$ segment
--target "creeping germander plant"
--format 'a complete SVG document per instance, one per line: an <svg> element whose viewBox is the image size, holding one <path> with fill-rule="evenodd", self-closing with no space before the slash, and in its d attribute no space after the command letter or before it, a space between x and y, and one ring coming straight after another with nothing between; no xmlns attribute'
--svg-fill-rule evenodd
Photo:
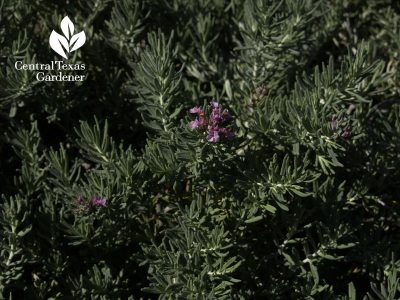
<svg viewBox="0 0 400 300"><path fill-rule="evenodd" d="M269 299L276 300L319 299L364 300L400 298L399 216L400 212L400 3L393 0L245 0L100 0L72 1L35 0L25 1L0 0L0 299ZM85 34L87 43L69 55L66 65L85 65L83 82L38 82L32 70L15 70L15 62L47 64L60 58L48 45L49 37L66 15ZM61 70L67 75L74 75L77 71Z"/></svg>

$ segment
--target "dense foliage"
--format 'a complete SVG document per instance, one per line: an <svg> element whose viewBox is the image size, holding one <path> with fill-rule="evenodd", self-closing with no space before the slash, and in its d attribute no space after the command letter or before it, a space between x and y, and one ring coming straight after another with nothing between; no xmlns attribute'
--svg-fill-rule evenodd
<svg viewBox="0 0 400 300"><path fill-rule="evenodd" d="M281 0L114 0L57 1L43 0L0 0L0 299L399 299L400 183L400 2L393 0ZM15 70L15 62L44 63L62 59L48 47L49 36L66 14L86 36L86 44L65 62L86 65L84 82L38 81L31 70Z"/></svg>

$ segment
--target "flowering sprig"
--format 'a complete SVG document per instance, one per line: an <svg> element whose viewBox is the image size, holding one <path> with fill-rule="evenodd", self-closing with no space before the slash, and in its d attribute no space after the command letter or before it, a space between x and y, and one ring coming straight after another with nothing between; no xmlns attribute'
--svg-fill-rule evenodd
<svg viewBox="0 0 400 300"><path fill-rule="evenodd" d="M92 197L89 201L82 196L79 196L74 202L74 210L75 212L80 214L89 212L92 209L96 207L105 207L107 204L107 199L103 197L96 196Z"/></svg>
<svg viewBox="0 0 400 300"><path fill-rule="evenodd" d="M189 128L197 130L201 130L207 133L206 138L208 142L214 143L218 142L223 138L228 140L232 140L235 136L231 129L227 127L228 123L232 118L231 114L226 109L222 111L220 106L218 102L212 101L210 104L210 113L208 118L202 108L196 106L189 110L190 114L195 114L197 115L195 119L189 123Z"/></svg>

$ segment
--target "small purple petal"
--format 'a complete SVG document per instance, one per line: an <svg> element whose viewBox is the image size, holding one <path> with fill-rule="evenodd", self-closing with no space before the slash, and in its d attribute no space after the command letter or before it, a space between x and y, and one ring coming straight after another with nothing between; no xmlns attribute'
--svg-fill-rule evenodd
<svg viewBox="0 0 400 300"><path fill-rule="evenodd" d="M106 206L106 203L107 199L98 197L93 197L91 201L91 204L94 206L104 206L102 207Z"/></svg>
<svg viewBox="0 0 400 300"><path fill-rule="evenodd" d="M196 114L202 113L202 109L199 107L197 106L192 108L188 111L191 113Z"/></svg>
<svg viewBox="0 0 400 300"><path fill-rule="evenodd" d="M219 125L217 124L221 121L221 117L220 114L218 110L213 110L211 114L211 120L214 125Z"/></svg>
<svg viewBox="0 0 400 300"><path fill-rule="evenodd" d="M207 140L210 142L218 142L220 138L219 133L219 132L218 128L212 128L214 127L210 128L208 133Z"/></svg>
<svg viewBox="0 0 400 300"><path fill-rule="evenodd" d="M211 101L211 107L214 108L212 109L219 108L219 103L215 101Z"/></svg>
<svg viewBox="0 0 400 300"><path fill-rule="evenodd" d="M201 126L201 125L200 121L196 118L196 119L190 122L189 124L189 128L194 129L196 129Z"/></svg>

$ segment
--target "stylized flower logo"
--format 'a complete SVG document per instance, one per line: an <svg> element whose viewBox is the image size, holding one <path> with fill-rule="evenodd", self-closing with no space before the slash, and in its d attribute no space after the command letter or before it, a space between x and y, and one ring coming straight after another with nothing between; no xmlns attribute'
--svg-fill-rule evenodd
<svg viewBox="0 0 400 300"><path fill-rule="evenodd" d="M86 34L82 31L74 35L74 25L71 21L67 15L61 22L61 29L64 35L64 37L53 30L50 36L49 42L51 47L56 53L60 55L66 59L68 58L68 53L72 52L78 49L83 46L86 41Z"/></svg>

